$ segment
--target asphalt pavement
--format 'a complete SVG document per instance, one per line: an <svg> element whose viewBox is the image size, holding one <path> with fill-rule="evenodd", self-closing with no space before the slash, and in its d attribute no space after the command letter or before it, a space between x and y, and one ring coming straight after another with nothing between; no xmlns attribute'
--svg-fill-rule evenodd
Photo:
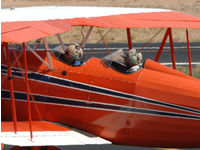
<svg viewBox="0 0 200 150"><path fill-rule="evenodd" d="M150 59L154 60L159 49L160 45L160 43L151 43L145 47L143 46L146 44L142 43L132 43L133 47L141 51L143 55L143 61L147 59L147 58ZM95 56L96 57L101 58L109 54L107 50L103 44L87 44L84 50L84 56L88 58L89 57ZM177 63L189 62L188 61L187 44L185 43L174 43L175 58ZM192 42L194 43L190 43L191 57L192 62L199 62L200 64L200 42ZM170 47L169 43L166 43L166 44L161 55L159 62L162 63L167 63L171 62L171 54ZM108 45L111 52L115 51L119 49L128 50L128 47L127 43L109 43Z"/></svg>
<svg viewBox="0 0 200 150"><path fill-rule="evenodd" d="M132 43L133 48L136 48L137 50L141 50L143 57L143 61L144 61L148 58L154 60L161 44L162 43L149 43L148 45L144 43ZM84 49L84 56L86 60L90 58L91 57L103 58L104 56L108 55L108 52L104 44L86 44L85 48ZM183 42L178 42L180 43L174 43L175 58L177 63L181 63L188 62L187 43ZM191 53L192 63L200 63L200 42L192 42L190 43L190 47ZM170 63L171 61L171 56L170 47L169 43L166 43L165 45L159 61L161 63ZM126 43L110 43L106 44L108 45L110 51L113 52L119 49L128 50L128 44ZM49 44L49 48L52 49L58 46L58 44ZM21 46L19 45L14 45L14 47L21 49ZM39 47L39 49L44 49L44 46L43 48L41 44ZM70 43L66 44L68 43L65 44L66 46ZM32 47L33 47L33 45L29 45Z"/></svg>

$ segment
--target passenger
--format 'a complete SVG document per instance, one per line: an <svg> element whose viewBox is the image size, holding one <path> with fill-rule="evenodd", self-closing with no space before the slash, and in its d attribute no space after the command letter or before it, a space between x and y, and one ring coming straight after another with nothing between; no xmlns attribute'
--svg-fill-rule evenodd
<svg viewBox="0 0 200 150"><path fill-rule="evenodd" d="M139 70L140 70L139 64L140 64L142 60L142 56L141 52L137 52L137 51L136 49L132 49L128 51L124 53L125 54L121 56L124 58L124 62L127 68L128 68L126 72L130 73L135 72Z"/></svg>
<svg viewBox="0 0 200 150"><path fill-rule="evenodd" d="M76 44L71 44L66 48L65 53L64 60L67 64L75 66L77 66L81 65L81 59L83 55L83 51L79 44L75 43Z"/></svg>

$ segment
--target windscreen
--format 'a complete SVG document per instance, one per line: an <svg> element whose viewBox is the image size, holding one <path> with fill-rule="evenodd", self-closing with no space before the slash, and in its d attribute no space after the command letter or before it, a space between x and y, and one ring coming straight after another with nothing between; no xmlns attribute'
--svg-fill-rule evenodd
<svg viewBox="0 0 200 150"><path fill-rule="evenodd" d="M102 58L102 62L106 65L110 67L112 63L112 62L116 62L120 64L123 64L123 57L122 56L124 53L122 49L120 49Z"/></svg>

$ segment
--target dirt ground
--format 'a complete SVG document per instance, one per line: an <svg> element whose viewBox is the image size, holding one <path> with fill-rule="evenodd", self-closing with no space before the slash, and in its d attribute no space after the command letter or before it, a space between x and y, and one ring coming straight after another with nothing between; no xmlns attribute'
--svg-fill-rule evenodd
<svg viewBox="0 0 200 150"><path fill-rule="evenodd" d="M200 0L1 0L1 7L4 8L16 7L35 6L43 6L47 5L52 6L52 5L67 6L110 6L117 7L115 6L122 7L132 7L155 8L161 8L173 10L181 12L186 13L200 17ZM133 42L147 42L154 34L160 30L159 28L150 29L142 28L135 28L131 29L133 40ZM126 42L127 40L126 35L126 31L122 29L105 29L101 28L107 42ZM66 33L62 34L63 38L65 39L64 42L69 43L75 42L79 42L83 39L80 33L82 27L73 27L73 31ZM186 41L185 34L185 29L173 29L174 41L179 43L180 41L184 42ZM200 42L200 30L194 29L190 29L190 41L196 42ZM102 42L97 29L95 29L90 37L88 42L93 43L97 43ZM151 42L160 42L162 39L165 30L164 30ZM54 38L49 38L50 43L57 43ZM83 29L86 33L87 28Z"/></svg>

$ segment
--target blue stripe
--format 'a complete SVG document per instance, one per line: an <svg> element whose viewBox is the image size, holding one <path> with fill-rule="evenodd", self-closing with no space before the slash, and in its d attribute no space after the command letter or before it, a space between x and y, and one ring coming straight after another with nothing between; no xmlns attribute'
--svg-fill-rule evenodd
<svg viewBox="0 0 200 150"><path fill-rule="evenodd" d="M134 95L123 93L116 91L111 90L93 86L82 83L78 83L73 81L65 80L67 79L62 79L37 73L31 72L28 73L28 78L39 81L56 84L56 85L60 85L68 87L75 88L83 90L86 90L91 92L95 92L99 93L104 94L130 99L136 101L158 105L165 107L173 108L185 111L187 111L200 114L200 110L197 110L186 107L176 105L159 101L147 98L141 97ZM20 70L16 68L12 68L13 72L11 73L15 76L22 77L21 73L19 73ZM8 68L4 65L1 65L2 69L2 73L6 73L5 72L4 70Z"/></svg>
<svg viewBox="0 0 200 150"><path fill-rule="evenodd" d="M70 106L77 106L83 108L104 109L103 110L122 112L135 113L150 115L162 116L166 117L179 118L191 119L200 120L200 116L190 115L185 114L177 113L162 111L148 109L138 108L129 107L116 105L112 105L99 103L94 103L88 104L84 101L80 101L69 99L59 98L44 96L39 95L35 94L36 95L33 95L36 101L39 102L53 104L58 104ZM19 100L26 101L26 93L16 92L14 93L15 99ZM10 99L10 92L5 90L2 90L2 98ZM30 98L31 100L31 97Z"/></svg>

